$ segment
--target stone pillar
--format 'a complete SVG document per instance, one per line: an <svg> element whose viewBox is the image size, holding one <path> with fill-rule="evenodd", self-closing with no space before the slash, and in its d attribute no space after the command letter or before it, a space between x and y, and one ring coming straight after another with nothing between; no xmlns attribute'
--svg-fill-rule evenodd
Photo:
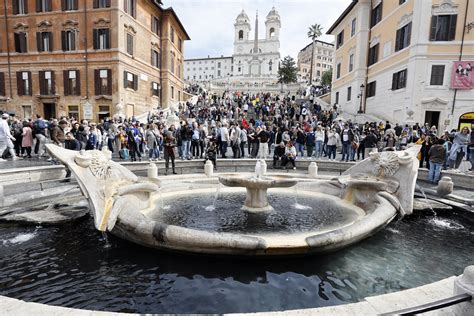
<svg viewBox="0 0 474 316"><path fill-rule="evenodd" d="M158 177L158 169L155 163L150 163L147 169L147 177L151 179L157 179Z"/></svg>
<svg viewBox="0 0 474 316"><path fill-rule="evenodd" d="M437 194L440 196L445 196L453 193L454 185L454 184L451 178L446 176L445 176L441 178L441 179L438 183L437 190Z"/></svg>
<svg viewBox="0 0 474 316"><path fill-rule="evenodd" d="M311 162L308 168L309 177L312 178L316 178L318 173L318 167L316 163L317 162Z"/></svg>
<svg viewBox="0 0 474 316"><path fill-rule="evenodd" d="M474 296L474 265L470 265L464 269L464 273L456 278L454 282L454 295L467 294ZM470 315L474 309L474 301L471 300L470 302L466 302L454 305L453 307L454 315Z"/></svg>
<svg viewBox="0 0 474 316"><path fill-rule="evenodd" d="M213 172L214 168L212 161L208 160L207 160L204 167L204 172L207 177L209 177L213 176Z"/></svg>

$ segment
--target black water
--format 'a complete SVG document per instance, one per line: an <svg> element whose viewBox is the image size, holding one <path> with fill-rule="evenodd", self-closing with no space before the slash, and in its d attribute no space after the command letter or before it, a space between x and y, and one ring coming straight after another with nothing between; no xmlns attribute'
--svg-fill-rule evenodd
<svg viewBox="0 0 474 316"><path fill-rule="evenodd" d="M327 229L337 226L346 225L353 222L360 216L353 209L331 199L320 196L316 197L301 196L296 199L292 196L281 193L268 194L269 203L275 210L264 214L250 214L241 210L246 197L245 191L240 193L221 193L213 205L214 196L210 195L188 194L184 196L174 196L170 199L164 201L162 210L152 214L148 215L151 219L173 225L213 232L225 232L250 234L254 233L267 234L277 233L284 234L313 231L323 227Z"/></svg>
<svg viewBox="0 0 474 316"><path fill-rule="evenodd" d="M59 227L37 228L0 226L0 294L28 301L78 308L122 312L157 313L214 313L272 311L316 307L356 302L368 296L392 292L422 285L453 275L462 273L464 267L473 263L474 243L474 224L456 218L430 218L406 218L371 237L349 248L331 254L301 258L262 260L198 257L166 253L144 248L109 236L107 246L101 234L94 230L92 220L88 219L76 224Z"/></svg>

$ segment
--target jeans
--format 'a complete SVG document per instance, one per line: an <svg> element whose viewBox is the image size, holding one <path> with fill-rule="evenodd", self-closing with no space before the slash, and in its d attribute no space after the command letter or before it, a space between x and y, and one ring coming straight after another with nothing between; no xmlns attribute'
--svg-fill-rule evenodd
<svg viewBox="0 0 474 316"><path fill-rule="evenodd" d="M244 149L246 145L246 142L242 142L240 143L241 157L244 158L245 158L245 149Z"/></svg>
<svg viewBox="0 0 474 316"><path fill-rule="evenodd" d="M314 148L314 145L308 145L307 143L306 147L307 151L307 157L312 157Z"/></svg>
<svg viewBox="0 0 474 316"><path fill-rule="evenodd" d="M440 176L442 165L441 163L435 163L431 162L429 171L428 180L433 183L435 183L439 181L440 180Z"/></svg>
<svg viewBox="0 0 474 316"><path fill-rule="evenodd" d="M149 158L152 159L159 159L160 155L159 148L150 148L149 151Z"/></svg>
<svg viewBox="0 0 474 316"><path fill-rule="evenodd" d="M323 141L316 141L316 145L315 154L316 158L321 158L322 156L323 145Z"/></svg>
<svg viewBox="0 0 474 316"><path fill-rule="evenodd" d="M349 157L351 149L351 142L343 142L342 145L342 157L341 161L344 161L345 159L346 163L349 159Z"/></svg>
<svg viewBox="0 0 474 316"><path fill-rule="evenodd" d="M228 147L228 143L227 141L223 141L221 144L221 152L222 158L226 158L227 149Z"/></svg>
<svg viewBox="0 0 474 316"><path fill-rule="evenodd" d="M353 161L355 160L356 149L354 149L351 145L350 150L350 160Z"/></svg>
<svg viewBox="0 0 474 316"><path fill-rule="evenodd" d="M181 152L181 158L184 159L190 158L190 143L192 143L188 140L184 140L182 141Z"/></svg>
<svg viewBox="0 0 474 316"><path fill-rule="evenodd" d="M336 145L327 145L328 155L328 159L334 159L335 159L336 155ZM332 158L331 157L332 155Z"/></svg>
<svg viewBox="0 0 474 316"><path fill-rule="evenodd" d="M304 157L304 144L302 143L298 143L297 141L296 145L297 153L301 153L301 157Z"/></svg>

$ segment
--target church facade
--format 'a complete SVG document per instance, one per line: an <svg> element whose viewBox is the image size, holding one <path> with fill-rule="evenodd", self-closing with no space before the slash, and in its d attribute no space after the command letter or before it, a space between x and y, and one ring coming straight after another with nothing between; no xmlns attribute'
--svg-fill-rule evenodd
<svg viewBox="0 0 474 316"><path fill-rule="evenodd" d="M273 7L267 15L265 22L265 36L261 40L259 37L259 18L257 12L253 33L250 19L244 10L238 15L234 24L234 51L232 56L226 57L222 56L213 58L209 56L207 58L187 59L184 60L184 76L185 80L191 83L196 82L200 83L211 82L242 82L275 83L277 80L278 69L280 58L280 37L281 21L277 10Z"/></svg>

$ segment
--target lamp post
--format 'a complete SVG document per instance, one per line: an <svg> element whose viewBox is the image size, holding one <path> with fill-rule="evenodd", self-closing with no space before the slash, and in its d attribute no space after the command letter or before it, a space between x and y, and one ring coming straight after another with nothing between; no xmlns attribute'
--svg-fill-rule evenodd
<svg viewBox="0 0 474 316"><path fill-rule="evenodd" d="M360 88L360 92L358 96L359 99L360 97L360 104L358 112L359 114L363 113L362 104L363 95L365 86L364 84L361 84Z"/></svg>

